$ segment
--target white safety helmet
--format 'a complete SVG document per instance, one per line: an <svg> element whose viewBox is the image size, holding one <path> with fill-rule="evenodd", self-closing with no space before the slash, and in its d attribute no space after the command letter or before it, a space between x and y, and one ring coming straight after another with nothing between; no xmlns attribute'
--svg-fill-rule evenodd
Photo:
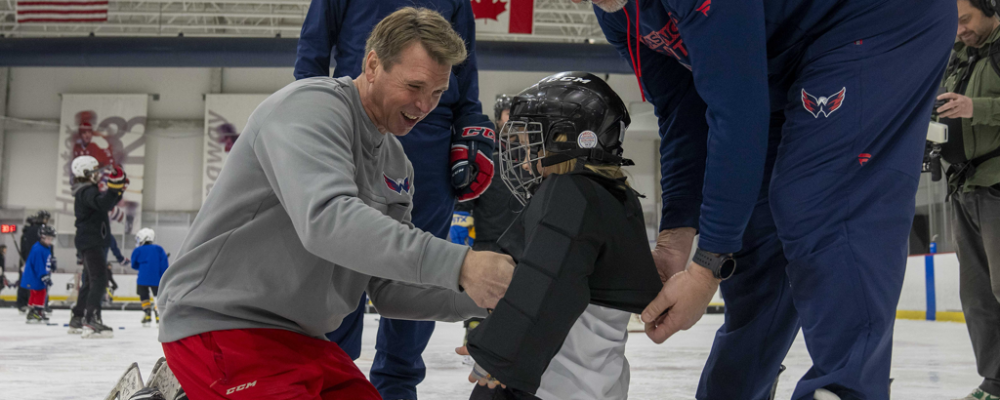
<svg viewBox="0 0 1000 400"><path fill-rule="evenodd" d="M99 169L99 164L96 158L87 155L77 157L72 161L71 168L74 177L92 179L95 174Z"/></svg>
<svg viewBox="0 0 1000 400"><path fill-rule="evenodd" d="M136 247L140 246L148 242L154 242L155 234L153 230L149 228L143 228L137 232L135 236L136 240Z"/></svg>

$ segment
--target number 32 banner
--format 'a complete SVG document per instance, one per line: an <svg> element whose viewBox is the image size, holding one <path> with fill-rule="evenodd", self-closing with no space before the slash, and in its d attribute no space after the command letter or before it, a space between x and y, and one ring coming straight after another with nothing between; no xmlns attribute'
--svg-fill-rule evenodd
<svg viewBox="0 0 1000 400"><path fill-rule="evenodd" d="M105 173L114 165L121 165L128 176L130 184L118 206L109 213L112 234L125 234L126 239L141 228L142 195L145 152L145 136L148 94L105 95L63 94L58 147L58 177L56 185L56 201L54 206L55 226L58 233L67 234L75 233L74 195L72 190L74 178L71 169L72 160L79 156L88 155L95 158ZM98 189L106 190L105 181L107 176L102 176ZM121 248L125 243L118 243Z"/></svg>

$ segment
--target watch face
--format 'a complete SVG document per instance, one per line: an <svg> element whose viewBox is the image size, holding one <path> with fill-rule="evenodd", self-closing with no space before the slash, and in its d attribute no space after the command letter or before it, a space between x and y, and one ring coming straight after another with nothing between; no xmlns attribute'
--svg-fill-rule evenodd
<svg viewBox="0 0 1000 400"><path fill-rule="evenodd" d="M719 271L719 277L723 280L727 279L733 275L735 271L736 265L736 261L733 257L729 257L724 260L720 266Z"/></svg>

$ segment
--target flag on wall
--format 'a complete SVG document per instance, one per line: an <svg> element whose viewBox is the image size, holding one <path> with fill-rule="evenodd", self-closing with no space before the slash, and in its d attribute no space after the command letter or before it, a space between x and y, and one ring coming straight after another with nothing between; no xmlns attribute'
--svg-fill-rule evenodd
<svg viewBox="0 0 1000 400"><path fill-rule="evenodd" d="M108 0L16 0L16 23L93 23L106 22L108 18Z"/></svg>
<svg viewBox="0 0 1000 400"><path fill-rule="evenodd" d="M534 0L470 0L475 19L477 32L484 33L498 33L531 34L533 30L533 22Z"/></svg>
<svg viewBox="0 0 1000 400"><path fill-rule="evenodd" d="M219 176L233 146L240 135L252 113L269 95L265 94L207 94L205 104L205 127L203 159L202 203L206 199Z"/></svg>
<svg viewBox="0 0 1000 400"><path fill-rule="evenodd" d="M145 136L148 94L103 95L63 94L58 147L58 178L55 184L56 198L52 214L56 216L55 227L58 233L69 234L75 233L74 199L72 190L73 176L70 166L75 157L86 155L94 157L105 174L116 165L125 170L130 183L116 209L109 212L109 218L113 217L110 230L115 235L124 233L128 239L141 227L142 195L144 180L145 148ZM99 180L98 189L106 191L106 175Z"/></svg>

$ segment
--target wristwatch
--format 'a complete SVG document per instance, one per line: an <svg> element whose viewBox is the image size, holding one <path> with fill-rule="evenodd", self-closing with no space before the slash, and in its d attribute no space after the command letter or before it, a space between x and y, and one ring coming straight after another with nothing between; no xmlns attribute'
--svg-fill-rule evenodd
<svg viewBox="0 0 1000 400"><path fill-rule="evenodd" d="M710 270L715 278L725 280L731 277L735 271L736 267L736 261L731 254L718 254L709 252L702 249L698 248L695 253L694 257L692 261Z"/></svg>

